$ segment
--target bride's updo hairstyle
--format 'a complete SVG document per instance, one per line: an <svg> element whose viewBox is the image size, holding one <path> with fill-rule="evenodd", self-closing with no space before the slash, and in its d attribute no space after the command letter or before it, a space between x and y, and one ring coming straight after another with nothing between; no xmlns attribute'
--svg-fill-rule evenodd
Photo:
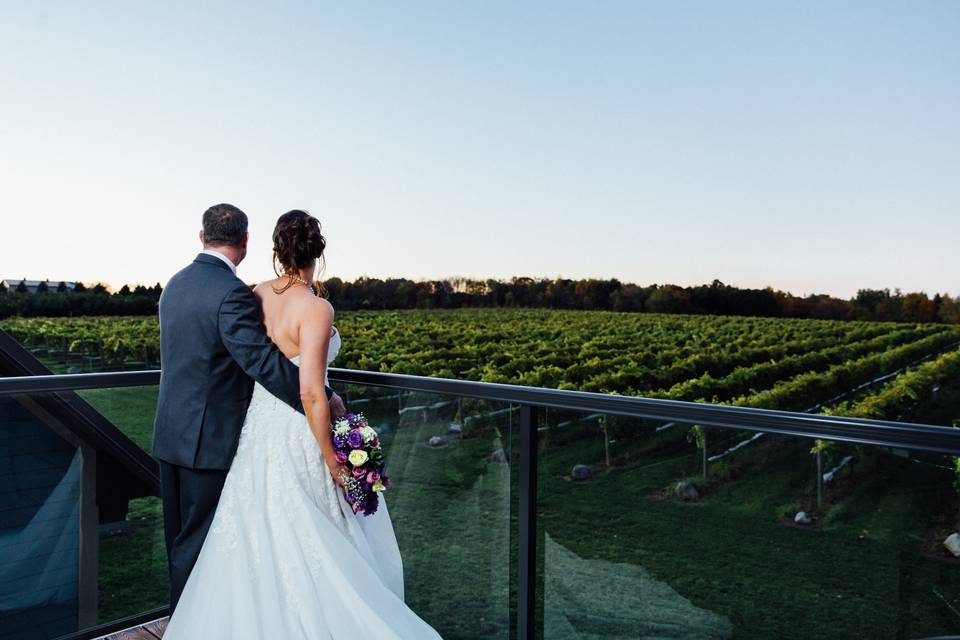
<svg viewBox="0 0 960 640"><path fill-rule="evenodd" d="M325 267L324 251L327 243L321 232L319 220L302 210L292 210L280 216L273 231L273 268L278 277L291 275L299 278L299 270L311 266L317 258L321 260L321 273ZM273 289L278 293L282 293L297 282L293 278L289 278L284 286ZM326 289L317 276L316 288L320 295L326 295Z"/></svg>

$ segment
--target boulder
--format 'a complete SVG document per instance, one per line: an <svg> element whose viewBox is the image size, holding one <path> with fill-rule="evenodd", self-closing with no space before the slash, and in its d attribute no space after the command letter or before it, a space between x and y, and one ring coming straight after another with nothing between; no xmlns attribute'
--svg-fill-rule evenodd
<svg viewBox="0 0 960 640"><path fill-rule="evenodd" d="M804 511L798 511L794 519L795 523L807 525L808 524L812 524L813 520L812 516Z"/></svg>
<svg viewBox="0 0 960 640"><path fill-rule="evenodd" d="M699 500L700 494L695 485L689 482L683 481L679 481L676 486L675 489L677 496L684 500Z"/></svg>
<svg viewBox="0 0 960 640"><path fill-rule="evenodd" d="M943 543L946 548L956 557L960 557L960 533L954 532L945 539Z"/></svg>
<svg viewBox="0 0 960 640"><path fill-rule="evenodd" d="M593 474L590 466L583 464L575 464L571 471L571 477L575 480L586 480L592 478Z"/></svg>
<svg viewBox="0 0 960 640"><path fill-rule="evenodd" d="M428 441L429 446L434 447L440 446L440 445L444 444L445 440L442 436L431 436Z"/></svg>

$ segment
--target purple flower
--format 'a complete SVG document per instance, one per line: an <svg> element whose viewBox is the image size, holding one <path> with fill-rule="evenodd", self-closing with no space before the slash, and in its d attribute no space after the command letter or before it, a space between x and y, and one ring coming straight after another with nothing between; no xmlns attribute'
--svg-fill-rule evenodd
<svg viewBox="0 0 960 640"><path fill-rule="evenodd" d="M363 440L362 436L359 429L354 429L349 432L347 438L347 442L350 447L357 448L362 444Z"/></svg>
<svg viewBox="0 0 960 640"><path fill-rule="evenodd" d="M366 478L367 483L371 484L371 485L375 483L380 477L380 473L376 470L372 470L367 473Z"/></svg>
<svg viewBox="0 0 960 640"><path fill-rule="evenodd" d="M348 454L344 451L336 451L335 456L336 460L340 463L346 463L348 459Z"/></svg>
<svg viewBox="0 0 960 640"><path fill-rule="evenodd" d="M354 477L360 477L364 476L368 471L362 466L352 468L352 473Z"/></svg>
<svg viewBox="0 0 960 640"><path fill-rule="evenodd" d="M340 449L346 448L347 443L345 439L340 435L335 435L333 439L334 444L335 448Z"/></svg>

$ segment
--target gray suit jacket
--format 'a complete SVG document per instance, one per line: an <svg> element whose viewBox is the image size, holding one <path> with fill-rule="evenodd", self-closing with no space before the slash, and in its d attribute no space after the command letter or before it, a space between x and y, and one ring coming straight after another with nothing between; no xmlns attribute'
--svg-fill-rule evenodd
<svg viewBox="0 0 960 640"><path fill-rule="evenodd" d="M283 402L303 413L299 392L299 369L275 347L265 333L256 299L248 287L219 258L201 253L191 264L173 276L163 291L159 301L161 366L162 370L153 442L153 455L161 461L193 469L228 469L234 456L255 380Z"/></svg>

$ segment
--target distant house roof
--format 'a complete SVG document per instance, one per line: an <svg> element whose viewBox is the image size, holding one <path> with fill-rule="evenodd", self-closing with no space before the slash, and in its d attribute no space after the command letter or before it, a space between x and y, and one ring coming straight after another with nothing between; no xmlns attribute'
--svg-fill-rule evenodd
<svg viewBox="0 0 960 640"><path fill-rule="evenodd" d="M55 292L59 286L61 281L41 280L32 280L20 278L10 278L0 281L10 290L16 289L23 282L30 293L35 293L39 287L41 283L46 283L50 291ZM74 290L77 283L73 281L63 281L68 290Z"/></svg>

